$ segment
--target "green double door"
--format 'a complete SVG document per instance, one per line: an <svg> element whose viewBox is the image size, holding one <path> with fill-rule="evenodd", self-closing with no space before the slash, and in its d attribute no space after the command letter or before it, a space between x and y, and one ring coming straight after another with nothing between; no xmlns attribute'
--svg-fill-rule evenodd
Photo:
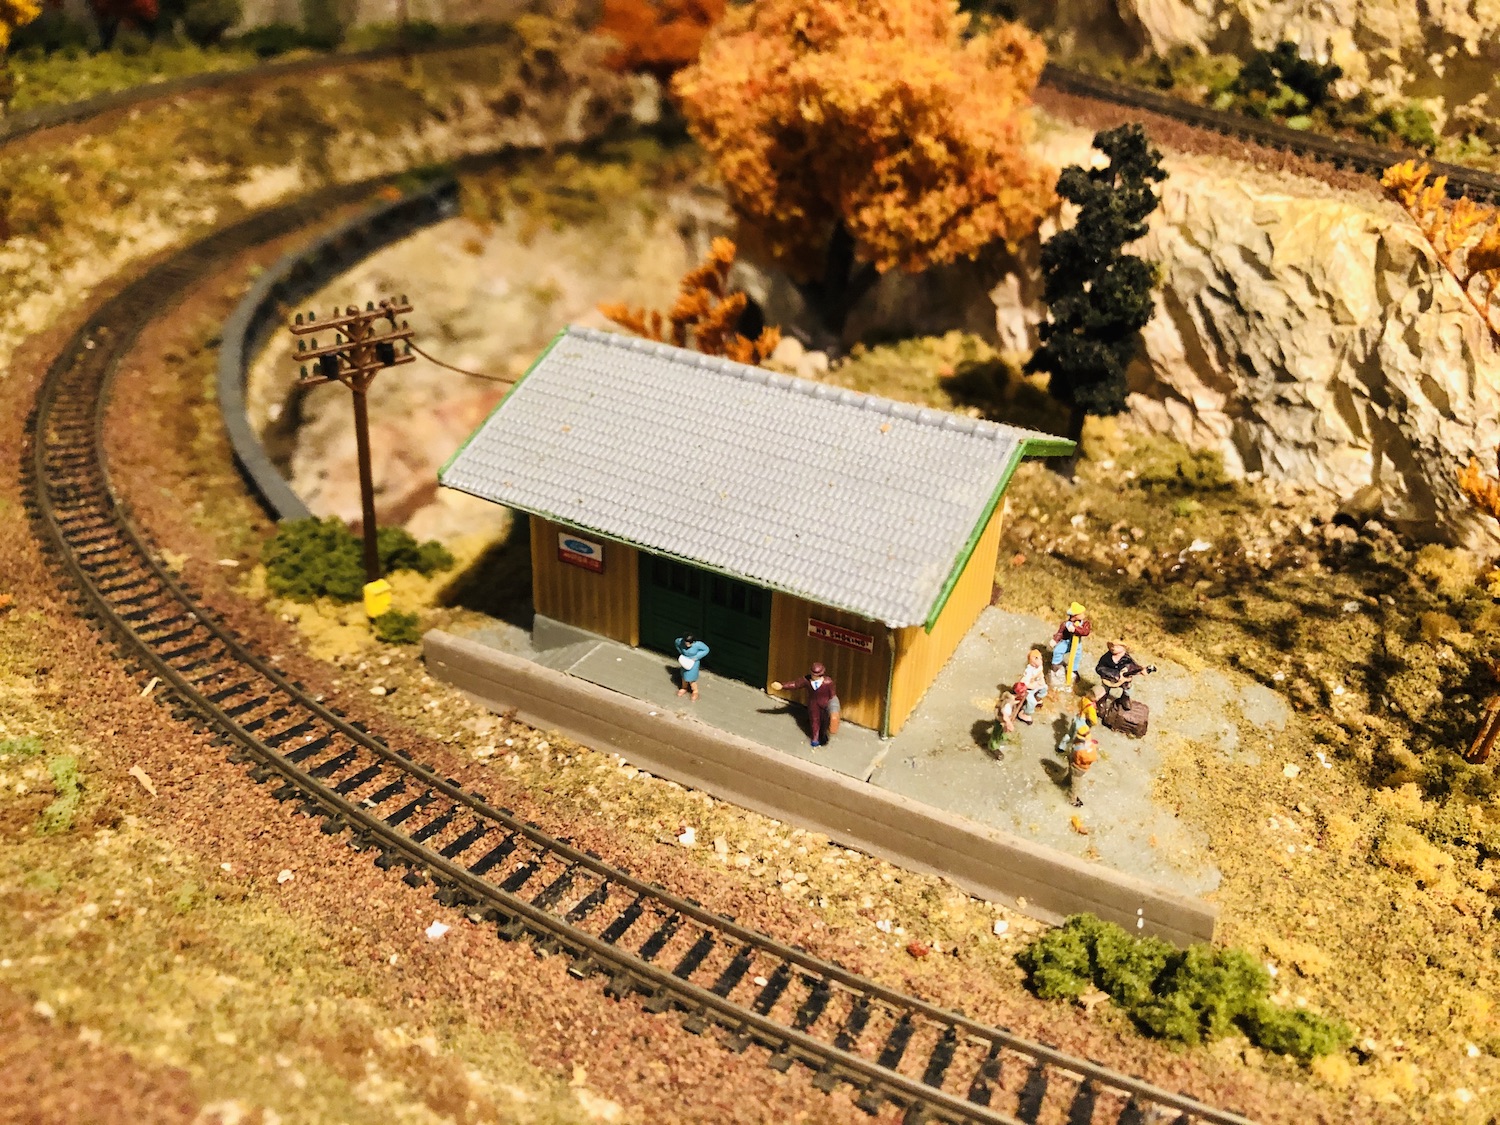
<svg viewBox="0 0 1500 1125"><path fill-rule="evenodd" d="M643 553L640 558L640 644L675 656L675 639L686 634L694 635L710 647L710 654L703 662L704 669L762 687L767 683L769 652L771 597L770 591L683 564Z"/></svg>

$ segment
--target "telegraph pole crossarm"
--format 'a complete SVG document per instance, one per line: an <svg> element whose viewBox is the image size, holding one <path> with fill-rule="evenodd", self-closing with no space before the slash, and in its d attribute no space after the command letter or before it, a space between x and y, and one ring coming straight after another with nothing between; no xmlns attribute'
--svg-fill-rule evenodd
<svg viewBox="0 0 1500 1125"><path fill-rule="evenodd" d="M416 362L409 343L414 333L401 317L413 309L404 297L367 303L364 312L352 304L320 321L314 313L297 314L289 330L299 338L295 357L301 365L297 386L307 388L335 381L343 383L352 393L361 496L366 610L369 617L379 616L389 608L389 584L381 577L368 421L368 389L381 369ZM333 343L320 346L313 333L332 334ZM376 328L381 320L388 326L382 331Z"/></svg>

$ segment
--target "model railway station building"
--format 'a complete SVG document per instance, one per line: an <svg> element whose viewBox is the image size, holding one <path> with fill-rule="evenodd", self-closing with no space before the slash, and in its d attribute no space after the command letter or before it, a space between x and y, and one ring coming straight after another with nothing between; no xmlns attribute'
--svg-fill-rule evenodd
<svg viewBox="0 0 1500 1125"><path fill-rule="evenodd" d="M675 655L674 639L692 633L711 647L704 669L764 688L822 661L837 682L844 719L889 735L897 733L992 597L1006 485L1024 456L1069 454L1071 442L1039 433L904 404L630 336L571 326L558 336L439 474L441 484L530 515L534 610L538 614L626 644Z"/></svg>

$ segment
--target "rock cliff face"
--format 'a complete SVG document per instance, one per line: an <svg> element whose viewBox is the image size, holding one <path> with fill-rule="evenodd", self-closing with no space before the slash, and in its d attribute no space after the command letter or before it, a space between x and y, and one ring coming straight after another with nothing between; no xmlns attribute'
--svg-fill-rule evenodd
<svg viewBox="0 0 1500 1125"><path fill-rule="evenodd" d="M1500 437L1500 353L1451 276L1438 265L1421 235L1400 208L1374 194L1343 193L1314 181L1264 175L1220 159L1168 157L1163 201L1137 251L1163 267L1156 314L1144 332L1144 352L1132 371L1132 421L1141 427L1222 452L1231 468L1324 488L1345 499L1373 483L1382 492L1385 517L1417 533L1474 543L1492 536L1456 488L1455 471L1473 454L1490 464ZM1002 341L1030 336L1037 311L1022 286L997 286L997 336ZM1088 161L1090 136L1080 131L1058 129L1044 142L1057 165Z"/></svg>
<svg viewBox="0 0 1500 1125"><path fill-rule="evenodd" d="M1315 487L1343 501L1377 486L1381 518L1419 535L1493 547L1495 536L1456 489L1455 472L1473 454L1489 464L1500 441L1500 351L1404 212L1375 193L1342 192L1319 182L1261 173L1220 158L1169 156L1162 203L1137 251L1162 265L1162 285L1132 378L1130 425L1222 452L1230 469ZM382 292L397 284L424 293L424 338L441 357L466 368L514 376L566 322L602 323L593 307L607 298L661 307L714 234L730 232L731 218L718 193L706 187L674 194L651 208L621 207L605 222L527 233L509 222L484 233L462 220L425 232L373 259L334 287L338 292ZM372 408L384 454L377 469L382 514L426 535L472 530L483 516L459 497L434 491L433 474L502 392L504 386L422 366L378 382ZM913 278L889 274L850 319L852 333L938 334L956 327L985 334L1000 348L1024 354L1034 345L1041 315L1033 243L1019 248L1019 263L1001 254ZM346 397L334 388L299 404L301 428L284 452L297 488L317 511L358 517ZM740 263L735 280L764 302L770 321L796 327L800 305L786 280ZM251 402L259 421L279 416L287 360L275 347L255 366ZM1038 144L1054 166L1091 161L1090 132L1046 122ZM798 369L815 378L820 354L810 353Z"/></svg>
<svg viewBox="0 0 1500 1125"><path fill-rule="evenodd" d="M1283 39L1298 43L1307 52L1338 63L1349 77L1365 83L1377 78L1414 96L1446 95L1451 105L1488 90L1500 48L1492 33L1500 20L1500 0L1244 0L1022 0L1014 6L1023 19L1076 44L1132 53L1148 48L1160 54L1179 46L1236 53L1251 47L1267 47Z"/></svg>

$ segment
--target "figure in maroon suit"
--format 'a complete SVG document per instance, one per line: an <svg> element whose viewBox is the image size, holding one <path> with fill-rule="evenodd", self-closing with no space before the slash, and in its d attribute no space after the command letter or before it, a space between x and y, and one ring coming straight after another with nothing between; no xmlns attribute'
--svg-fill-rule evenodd
<svg viewBox="0 0 1500 1125"><path fill-rule="evenodd" d="M788 690L792 691L806 689L812 747L827 744L833 721L838 714L839 704L833 679L826 675L825 666L820 662L814 662L806 676L788 683L773 681L771 687L775 690Z"/></svg>

